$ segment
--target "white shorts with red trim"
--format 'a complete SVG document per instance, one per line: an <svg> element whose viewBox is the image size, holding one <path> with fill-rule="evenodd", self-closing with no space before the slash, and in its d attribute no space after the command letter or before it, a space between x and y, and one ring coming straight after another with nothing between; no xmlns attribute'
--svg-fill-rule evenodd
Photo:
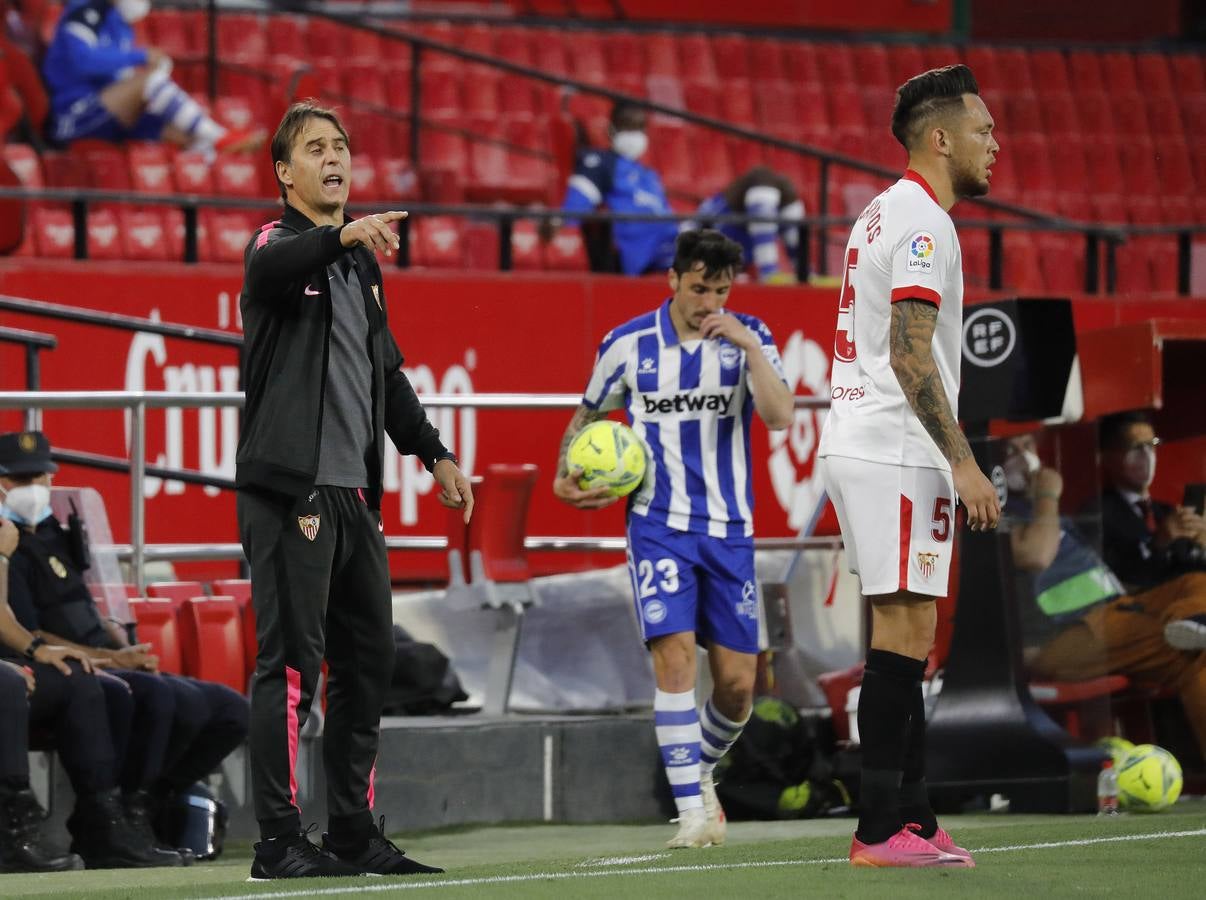
<svg viewBox="0 0 1206 900"><path fill-rule="evenodd" d="M846 457L828 456L821 461L824 483L838 517L850 570L859 576L864 596L896 593L903 590L936 597L947 597L954 534L956 500L951 473L939 469L885 464Z"/></svg>

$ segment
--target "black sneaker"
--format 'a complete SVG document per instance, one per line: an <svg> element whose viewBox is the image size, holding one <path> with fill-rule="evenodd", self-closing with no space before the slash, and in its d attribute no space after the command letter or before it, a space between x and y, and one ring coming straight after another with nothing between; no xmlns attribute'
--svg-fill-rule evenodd
<svg viewBox="0 0 1206 900"><path fill-rule="evenodd" d="M74 853L61 853L46 845L40 830L45 814L32 791L28 789L14 790L0 786L0 873L22 872L27 873L78 870L85 868L83 860Z"/></svg>
<svg viewBox="0 0 1206 900"><path fill-rule="evenodd" d="M367 845L361 845L351 851L332 841L329 834L323 834L323 849L344 862L355 866L368 873L382 875L426 874L443 873L444 869L425 865L410 858L385 836L384 816L382 816L373 836L368 840Z"/></svg>
<svg viewBox="0 0 1206 900"><path fill-rule="evenodd" d="M254 845L255 857L251 866L249 881L271 880L283 878L338 877L360 876L366 874L366 870L346 863L310 841L308 835L317 826L311 825L306 831L277 838L260 841Z"/></svg>

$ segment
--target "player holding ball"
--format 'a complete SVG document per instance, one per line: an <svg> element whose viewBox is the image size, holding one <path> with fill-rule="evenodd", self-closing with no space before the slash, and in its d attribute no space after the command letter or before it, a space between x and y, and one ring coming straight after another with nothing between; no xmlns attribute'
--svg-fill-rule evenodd
<svg viewBox="0 0 1206 900"><path fill-rule="evenodd" d="M619 499L610 485L585 488L578 483L583 473L567 461L567 450L580 430L622 406L648 455L647 475L627 501L628 556L638 620L652 656L656 685L654 708L658 742L679 815L679 832L667 843L672 849L723 844L726 824L711 777L716 764L736 740L750 714L762 625L753 550L753 501L748 431L755 411L772 431L788 428L793 418L794 399L784 380L779 354L769 329L758 318L725 310L735 276L743 268L741 247L713 229L680 233L668 281L673 295L660 306L613 329L603 338L588 386L563 438L553 493L568 504L584 509L603 508ZM696 642L706 647L715 690L699 712L695 706Z"/></svg>

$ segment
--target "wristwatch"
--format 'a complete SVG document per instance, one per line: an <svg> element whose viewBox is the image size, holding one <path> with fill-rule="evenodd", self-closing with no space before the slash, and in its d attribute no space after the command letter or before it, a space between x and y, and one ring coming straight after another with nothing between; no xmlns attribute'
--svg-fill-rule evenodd
<svg viewBox="0 0 1206 900"><path fill-rule="evenodd" d="M437 463L442 460L449 460L453 462L453 464L459 467L459 460L454 453L446 450L435 457L432 461L429 467L429 471L434 472L434 469Z"/></svg>
<svg viewBox="0 0 1206 900"><path fill-rule="evenodd" d="M37 649L42 646L46 645L47 641L42 636L35 636L24 651L23 655L30 661L34 661Z"/></svg>

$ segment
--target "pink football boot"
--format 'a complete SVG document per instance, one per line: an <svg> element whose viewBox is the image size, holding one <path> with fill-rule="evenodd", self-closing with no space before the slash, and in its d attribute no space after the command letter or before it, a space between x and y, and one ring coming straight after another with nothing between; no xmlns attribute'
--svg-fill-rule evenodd
<svg viewBox="0 0 1206 900"><path fill-rule="evenodd" d="M970 860L944 852L909 829L905 827L883 842L869 845L862 842L855 836L852 840L850 855L851 864L855 866L886 867L931 867L935 866L968 867Z"/></svg>
<svg viewBox="0 0 1206 900"><path fill-rule="evenodd" d="M974 867L975 863L969 851L955 844L949 833L939 826L935 834L930 838L926 840L939 850L950 855L960 857L966 861L966 867ZM920 829L918 825L910 825L906 827L916 831Z"/></svg>

